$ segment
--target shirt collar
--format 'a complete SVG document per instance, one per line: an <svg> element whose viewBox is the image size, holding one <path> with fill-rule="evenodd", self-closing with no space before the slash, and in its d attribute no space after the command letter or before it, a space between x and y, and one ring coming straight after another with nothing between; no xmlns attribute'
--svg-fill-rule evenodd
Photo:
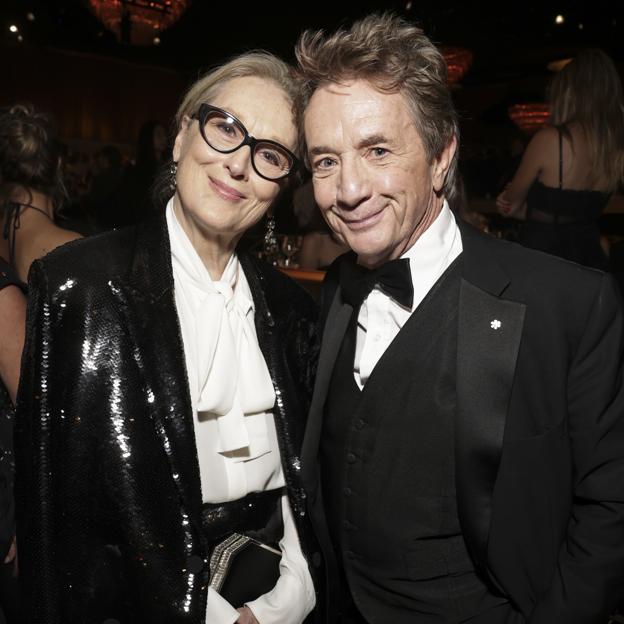
<svg viewBox="0 0 624 624"><path fill-rule="evenodd" d="M441 259L446 256L451 248L456 237L459 233L454 217L445 199L443 205L438 215L431 225L424 231L416 241L400 258L409 258L411 266L420 270L438 264Z"/></svg>
<svg viewBox="0 0 624 624"><path fill-rule="evenodd" d="M440 212L434 221L408 250L400 257L409 259L413 286L415 295L413 310L417 307L425 294L450 264L462 251L461 235L453 214L446 200L445 201Z"/></svg>

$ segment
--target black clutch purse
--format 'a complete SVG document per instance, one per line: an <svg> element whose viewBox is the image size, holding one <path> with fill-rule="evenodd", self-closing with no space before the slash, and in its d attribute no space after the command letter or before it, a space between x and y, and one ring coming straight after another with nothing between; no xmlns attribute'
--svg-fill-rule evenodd
<svg viewBox="0 0 624 624"><path fill-rule="evenodd" d="M280 550L247 536L235 532L215 547L210 558L210 586L234 607L239 608L273 589L280 575L279 565L281 560L282 554Z"/></svg>

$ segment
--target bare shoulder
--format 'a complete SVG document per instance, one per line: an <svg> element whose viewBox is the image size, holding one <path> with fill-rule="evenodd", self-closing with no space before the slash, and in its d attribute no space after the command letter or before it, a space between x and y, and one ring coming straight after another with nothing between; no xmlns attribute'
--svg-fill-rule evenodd
<svg viewBox="0 0 624 624"><path fill-rule="evenodd" d="M32 260L37 259L46 255L58 247L70 242L83 238L81 234L73 231L64 229L53 224L46 228L42 228L33 238L29 249Z"/></svg>
<svg viewBox="0 0 624 624"><path fill-rule="evenodd" d="M15 285L10 285L0 289L0 319L6 320L12 318L23 318L25 313L26 298L20 288Z"/></svg>
<svg viewBox="0 0 624 624"><path fill-rule="evenodd" d="M532 138L527 148L539 153L545 149L553 149L557 147L559 134L557 129L551 126L548 126L538 131Z"/></svg>
<svg viewBox="0 0 624 624"><path fill-rule="evenodd" d="M70 230L61 228L55 225L54 226L53 236L50 236L50 240L53 245L52 249L57 247L68 242L79 239L84 237L80 233Z"/></svg>

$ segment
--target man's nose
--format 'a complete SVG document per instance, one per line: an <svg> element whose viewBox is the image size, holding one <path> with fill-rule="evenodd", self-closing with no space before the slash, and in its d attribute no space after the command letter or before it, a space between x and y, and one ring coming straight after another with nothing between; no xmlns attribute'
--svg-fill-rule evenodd
<svg viewBox="0 0 624 624"><path fill-rule="evenodd" d="M371 187L370 178L363 164L357 159L344 159L341 166L336 194L336 201L339 206L346 208L354 208L370 197L371 193Z"/></svg>

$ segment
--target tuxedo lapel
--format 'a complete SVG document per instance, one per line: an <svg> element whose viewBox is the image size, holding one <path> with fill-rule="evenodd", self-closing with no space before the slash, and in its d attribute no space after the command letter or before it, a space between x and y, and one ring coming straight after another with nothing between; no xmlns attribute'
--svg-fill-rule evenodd
<svg viewBox="0 0 624 624"><path fill-rule="evenodd" d="M181 333L175 305L169 241L164 216L138 226L133 263L128 275L119 277L110 284L135 348L135 359L144 380L145 402L149 407L155 430L169 461L172 475L186 509L194 522L199 523L202 500L192 412Z"/></svg>
<svg viewBox="0 0 624 624"><path fill-rule="evenodd" d="M523 327L525 304L500 298L510 281L488 249L487 242L481 235L461 225L463 250L463 275L460 292L458 331L457 377L456 468L457 493L459 515L466 542L476 564L484 570L491 517L493 492L501 456L504 430Z"/></svg>
<svg viewBox="0 0 624 624"><path fill-rule="evenodd" d="M349 305L342 303L339 290L336 290L327 317L323 333L317 373L302 450L302 471L304 483L309 490L316 488L318 452L322 426L324 406L336 358L353 312L353 308Z"/></svg>

